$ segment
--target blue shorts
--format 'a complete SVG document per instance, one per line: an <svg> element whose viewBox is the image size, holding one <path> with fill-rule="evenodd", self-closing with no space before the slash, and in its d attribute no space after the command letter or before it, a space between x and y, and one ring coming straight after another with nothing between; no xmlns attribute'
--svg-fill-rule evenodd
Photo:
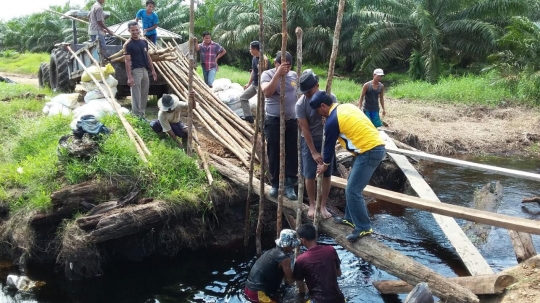
<svg viewBox="0 0 540 303"><path fill-rule="evenodd" d="M383 126L382 122L379 115L379 111L368 111L364 110L365 115L370 119L375 127L379 127Z"/></svg>
<svg viewBox="0 0 540 303"><path fill-rule="evenodd" d="M315 179L316 177L317 164L313 158L304 138L302 136L301 141L301 151L302 155L301 170L302 176L307 179ZM335 166L335 156L334 156L329 166L322 176L327 177L331 177ZM321 151L322 141L314 141L315 148L319 152Z"/></svg>
<svg viewBox="0 0 540 303"><path fill-rule="evenodd" d="M181 122L177 123L170 123L171 129L177 137L183 137L181 138L187 137L186 126ZM149 123L154 132L158 133L162 133L163 129L160 122L156 119L157 120L153 120Z"/></svg>

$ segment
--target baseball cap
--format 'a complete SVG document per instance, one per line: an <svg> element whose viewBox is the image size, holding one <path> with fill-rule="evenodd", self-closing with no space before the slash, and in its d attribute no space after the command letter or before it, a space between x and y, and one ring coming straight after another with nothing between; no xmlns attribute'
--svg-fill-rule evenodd
<svg viewBox="0 0 540 303"><path fill-rule="evenodd" d="M378 68L374 70L373 74L375 75L384 76L384 73L382 69Z"/></svg>
<svg viewBox="0 0 540 303"><path fill-rule="evenodd" d="M311 98L309 102L309 105L314 109L318 109L323 103L328 105L330 106L333 102L333 101L328 94L324 91L317 91Z"/></svg>

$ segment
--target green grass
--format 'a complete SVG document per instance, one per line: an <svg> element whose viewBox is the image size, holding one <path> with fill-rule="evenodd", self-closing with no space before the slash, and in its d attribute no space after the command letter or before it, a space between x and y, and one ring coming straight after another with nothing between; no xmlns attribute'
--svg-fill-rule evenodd
<svg viewBox="0 0 540 303"><path fill-rule="evenodd" d="M172 140L159 140L148 124L130 116L126 117L141 136L152 153L148 158L148 164L142 161L117 116L107 116L100 119L112 132L109 136L101 139L99 145L99 153L87 159L60 156L57 150L59 138L63 135L72 133L69 127L72 117L55 116L50 118L42 115L41 110L46 100L23 99L16 97L25 92L51 94L30 86L0 83L0 100L8 97L13 98L8 102L0 102L0 171L0 202L9 204L11 210L26 209L46 210L51 208L50 193L66 185L96 179L119 186L125 190L135 187L142 190L144 196L164 200L179 206L184 210L206 210L210 205L210 192L204 171L199 169L194 158L190 158L174 144ZM214 173L214 179L219 181L219 177Z"/></svg>
<svg viewBox="0 0 540 303"><path fill-rule="evenodd" d="M442 79L436 84L420 81L407 81L392 87L387 91L387 96L398 99L404 98L413 100L437 102L450 103L456 103L474 105L499 105L503 102L514 100L509 89L502 85L493 84L494 81L491 75L483 75L479 76L473 75L466 75L462 77L449 76Z"/></svg>
<svg viewBox="0 0 540 303"><path fill-rule="evenodd" d="M22 54L15 54L7 56L0 56L0 72L4 72L20 74L31 75L37 75L39 68L41 62L50 62L50 55L46 53L24 53Z"/></svg>

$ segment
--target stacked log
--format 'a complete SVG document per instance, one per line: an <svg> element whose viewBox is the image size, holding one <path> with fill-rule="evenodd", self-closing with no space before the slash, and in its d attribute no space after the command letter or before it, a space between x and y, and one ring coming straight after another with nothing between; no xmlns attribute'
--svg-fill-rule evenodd
<svg viewBox="0 0 540 303"><path fill-rule="evenodd" d="M174 61L178 59L176 55L176 49L173 47L169 47L165 48L157 49L152 49L148 51L149 54L153 62L168 61ZM124 48L118 52L108 57L111 62L125 62Z"/></svg>

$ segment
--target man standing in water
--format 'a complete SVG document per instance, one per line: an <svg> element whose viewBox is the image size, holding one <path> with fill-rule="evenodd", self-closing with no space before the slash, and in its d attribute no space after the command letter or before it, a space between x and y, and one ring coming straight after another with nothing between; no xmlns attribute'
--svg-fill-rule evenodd
<svg viewBox="0 0 540 303"><path fill-rule="evenodd" d="M226 54L226 50L220 45L212 40L209 32L205 31L202 36L203 36L203 43L196 44L196 51L200 53L201 67L202 65L204 79L205 83L210 87L212 87L218 67L218 60Z"/></svg>
<svg viewBox="0 0 540 303"><path fill-rule="evenodd" d="M125 66L128 79L128 84L131 88L131 94L132 114L140 118L144 119L146 106L148 101L149 82L148 71L150 68L154 81L157 81L157 75L150 56L148 52L148 45L147 41L140 39L140 29L138 23L132 20L128 25L128 29L131 35L130 40L124 45L125 55Z"/></svg>
<svg viewBox="0 0 540 303"><path fill-rule="evenodd" d="M146 9L141 9L137 12L135 21L137 22L142 19L143 29L143 35L149 40L156 44L157 38L157 33L156 29L158 26L159 21L158 16L154 11L155 6L155 2L152 0L146 0Z"/></svg>
<svg viewBox="0 0 540 303"><path fill-rule="evenodd" d="M380 81L384 75L383 70L378 68L374 70L373 75L373 80L368 82L364 84L359 101L358 106L365 113L367 117L371 120L375 127L379 127L383 126L379 113L379 101L382 109L382 116L384 117L386 113L385 111L384 96L384 85Z"/></svg>
<svg viewBox="0 0 540 303"><path fill-rule="evenodd" d="M353 154L354 160L348 179L346 190L346 209L344 218L335 217L334 222L355 227L353 232L346 236L347 240L353 242L364 236L369 235L373 232L362 192L367 185L372 175L386 154L384 143L377 130L371 122L359 108L352 104L335 104L331 98L324 91L319 91L311 98L309 105L318 112L321 116L326 117L325 129L326 137L323 147L323 164L318 164L317 173L324 173L328 168L335 153L335 143L338 139L343 147Z"/></svg>
<svg viewBox="0 0 540 303"><path fill-rule="evenodd" d="M301 281L305 281L309 291L309 296L312 303L344 303L345 300L337 282L337 278L341 276L340 261L336 251L331 245L318 245L316 239L316 232L315 227L311 224L304 224L299 227L297 232L301 245L305 246L308 250L299 256L298 256L294 266L293 274L295 280ZM306 291L300 287L300 293Z"/></svg>
<svg viewBox="0 0 540 303"><path fill-rule="evenodd" d="M280 238L275 241L276 247L264 253L255 263L251 269L245 285L244 293L251 302L272 303L277 302L276 298L277 292L283 279L290 285L294 282L291 265L291 260L290 255L294 253L294 248L299 245L299 241L294 230L287 229L283 229L280 234Z"/></svg>

